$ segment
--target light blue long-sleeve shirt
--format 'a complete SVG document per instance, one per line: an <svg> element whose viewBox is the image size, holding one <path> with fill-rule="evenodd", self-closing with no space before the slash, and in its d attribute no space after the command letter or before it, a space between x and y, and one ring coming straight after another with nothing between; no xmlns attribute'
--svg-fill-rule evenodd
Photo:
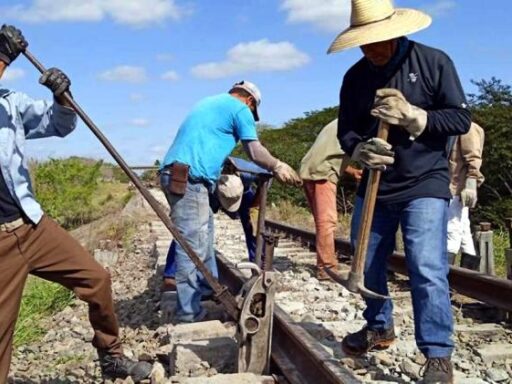
<svg viewBox="0 0 512 384"><path fill-rule="evenodd" d="M42 100L34 100L24 94L0 88L0 169L10 194L29 219L36 224L40 221L43 211L34 196L25 153L25 140L30 139L35 139L54 136L63 137L73 131L76 126L77 117L74 111L57 103L52 103Z"/></svg>

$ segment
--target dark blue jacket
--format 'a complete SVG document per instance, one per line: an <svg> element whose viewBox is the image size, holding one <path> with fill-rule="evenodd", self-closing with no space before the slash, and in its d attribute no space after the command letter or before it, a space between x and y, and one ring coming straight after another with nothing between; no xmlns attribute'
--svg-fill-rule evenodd
<svg viewBox="0 0 512 384"><path fill-rule="evenodd" d="M348 71L344 78L340 94L340 109L338 131L338 138L344 151L351 155L357 144L377 135L378 120L370 115L377 89L394 88L400 90L410 103L427 111L428 118L426 130L414 141L410 140L408 132L397 126L391 126L388 140L395 150L395 164L391 166L382 174L377 201L392 203L399 203L422 197L432 197L450 199L447 146L451 136L464 134L470 129L471 115L467 108L465 96L453 63L449 57L442 51L402 38L400 42L402 49L392 61L391 67L379 68L371 65L364 57ZM364 173L358 196L364 196L368 173Z"/></svg>

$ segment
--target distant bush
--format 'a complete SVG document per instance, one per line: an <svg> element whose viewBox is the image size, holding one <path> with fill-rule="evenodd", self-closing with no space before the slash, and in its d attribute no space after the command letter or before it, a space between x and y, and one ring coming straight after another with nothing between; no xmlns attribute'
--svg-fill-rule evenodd
<svg viewBox="0 0 512 384"><path fill-rule="evenodd" d="M66 228L72 228L87 222L93 214L92 201L93 195L97 187L100 175L101 161L93 162L86 162L78 158L70 158L68 159L51 159L45 162L33 164L33 175L36 193L38 200L41 204L44 211Z"/></svg>
<svg viewBox="0 0 512 384"><path fill-rule="evenodd" d="M304 117L296 118L286 122L282 129L264 129L259 132L259 137L261 141L269 150L273 155L286 162L298 171L300 167L300 163L303 157L311 147L320 131L329 123L338 116L338 107L330 107L317 111L306 112ZM302 188L296 188L283 185L274 181L269 193L269 202L277 202L284 200L303 207L307 207L307 203ZM350 202L353 198L357 184L348 178L344 178L338 185L339 192L338 197L340 211L344 213L350 213L352 204ZM241 147L238 147L233 155L246 158Z"/></svg>

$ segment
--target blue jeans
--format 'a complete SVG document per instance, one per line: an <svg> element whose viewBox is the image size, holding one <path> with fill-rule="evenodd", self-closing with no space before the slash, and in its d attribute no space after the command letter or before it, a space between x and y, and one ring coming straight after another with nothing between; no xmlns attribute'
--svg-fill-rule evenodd
<svg viewBox="0 0 512 384"><path fill-rule="evenodd" d="M244 232L249 261L254 262L256 253L256 238L253 233L253 226L250 217L250 209L255 197L255 191L250 189L243 193L243 196L238 214ZM176 272L176 242L172 241L167 254L166 263L164 271L164 278L175 278Z"/></svg>
<svg viewBox="0 0 512 384"><path fill-rule="evenodd" d="M185 194L181 196L170 193L168 189L170 175L163 173L160 178L162 188L171 207L171 220L197 255L214 276L218 276L213 244L213 215L209 206L207 187L201 183L188 183ZM201 306L201 297L211 293L211 289L201 273L197 269L180 245L176 243L176 273L175 277L178 297L176 315L178 321L191 322L202 319L204 312Z"/></svg>
<svg viewBox="0 0 512 384"><path fill-rule="evenodd" d="M410 281L414 315L416 344L422 353L429 358L450 356L453 349L453 342L451 338L453 331L453 321L449 293L449 286L447 277L449 270L446 245L447 231L447 211L448 203L445 199L431 198L419 198L408 202L396 204L376 203L365 267L365 286L372 291L382 294L388 295L386 258L395 250L395 235L399 225L402 231L408 272ZM393 326L392 309L392 300L365 299L367 306L363 314L370 329L386 329ZM352 221L351 234L352 245L355 246L363 203L363 198L357 197Z"/></svg>

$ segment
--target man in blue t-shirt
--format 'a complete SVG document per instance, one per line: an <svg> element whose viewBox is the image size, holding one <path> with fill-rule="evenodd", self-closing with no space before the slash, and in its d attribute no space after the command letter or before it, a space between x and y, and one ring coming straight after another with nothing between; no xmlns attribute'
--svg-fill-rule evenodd
<svg viewBox="0 0 512 384"><path fill-rule="evenodd" d="M272 172L279 182L294 185L300 185L301 181L296 172L287 164L273 157L265 147L259 142L255 122L259 120L257 109L261 102L261 93L253 83L245 81L234 84L229 92L205 98L196 105L181 124L176 137L164 158L161 169L161 186L171 207L171 219L196 253L216 277L217 271L213 249L213 218L209 203L208 194L213 188L220 174L224 162L239 141L242 141L243 147L250 159L260 166ZM201 296L208 295L212 292L205 279L178 244L176 251L176 282L178 298L176 316L178 321L189 322L201 321L206 314L200 305Z"/></svg>

